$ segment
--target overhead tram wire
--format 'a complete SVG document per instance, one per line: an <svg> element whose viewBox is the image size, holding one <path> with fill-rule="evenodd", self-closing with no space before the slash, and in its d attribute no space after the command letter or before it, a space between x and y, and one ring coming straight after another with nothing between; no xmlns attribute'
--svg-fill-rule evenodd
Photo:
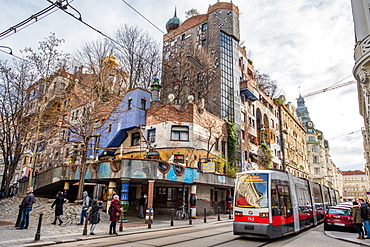
<svg viewBox="0 0 370 247"><path fill-rule="evenodd" d="M31 15L30 17L15 25L11 27L5 31L1 33L0 34L0 40L2 40L18 32L44 18L57 11L57 9L56 8L53 12L52 10L57 7L59 7L55 4L53 4L49 6L40 11L35 14Z"/></svg>
<svg viewBox="0 0 370 247"><path fill-rule="evenodd" d="M168 34L164 32L157 26L153 23L147 18L137 10L124 0L121 1L123 2L148 22L152 25L163 34L167 37L168 37L171 42L174 38L174 37L171 38ZM200 70L203 70L205 67L200 61L192 56L190 52L185 49L180 43L179 45L186 53L190 54L190 56L187 56L188 60L193 64Z"/></svg>
<svg viewBox="0 0 370 247"><path fill-rule="evenodd" d="M354 131L343 135L332 138L328 138L329 141L333 141L332 140L340 138L346 136L357 133L358 132L363 131L361 130L356 130L358 131Z"/></svg>
<svg viewBox="0 0 370 247"><path fill-rule="evenodd" d="M123 46L117 41L105 34L101 31L97 29L91 25L82 20L82 16L79 11L68 3L68 1L66 0L67 2L67 4L63 6L57 6L60 10L64 11L64 12L82 23L93 30L111 41L120 47L123 48ZM67 11L66 10L69 5L73 10L74 10L81 16L77 17L73 14ZM143 59L143 60L149 64L151 64L153 63L149 61L145 59L145 58L138 54L133 53L136 55ZM50 0L46 0L51 3L53 2ZM120 50L119 48L118 50Z"/></svg>

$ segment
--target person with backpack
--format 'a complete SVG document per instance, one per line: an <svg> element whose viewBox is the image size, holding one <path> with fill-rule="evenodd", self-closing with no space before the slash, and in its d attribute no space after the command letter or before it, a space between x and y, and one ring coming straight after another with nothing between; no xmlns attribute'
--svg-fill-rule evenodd
<svg viewBox="0 0 370 247"><path fill-rule="evenodd" d="M84 221L84 219L86 216L88 210L92 203L92 201L90 197L89 198L88 193L89 192L85 191L83 193L83 199L81 200L75 200L75 203L82 203L82 209L80 217L80 223L76 224L79 225L83 225Z"/></svg>
<svg viewBox="0 0 370 247"><path fill-rule="evenodd" d="M361 208L361 216L364 227L366 231L367 236L366 239L369 239L370 237L370 224L369 219L370 209L369 211L368 206L364 199L360 198L359 201L361 205L360 210Z"/></svg>
<svg viewBox="0 0 370 247"><path fill-rule="evenodd" d="M112 200L111 203L110 207L108 211L110 216L110 222L111 220L109 231L109 235L114 235L112 234L118 235L117 231L116 230L116 224L119 219L122 209L120 207L119 195L114 195Z"/></svg>
<svg viewBox="0 0 370 247"><path fill-rule="evenodd" d="M103 208L103 202L96 199L95 198L91 206L92 209L91 210L89 213L89 221L91 225L90 230L90 235L95 235L94 231L96 227L96 226L100 221L100 214L99 209Z"/></svg>
<svg viewBox="0 0 370 247"><path fill-rule="evenodd" d="M353 201L352 213L353 221L353 222L356 227L358 234L357 240L358 239L365 239L364 235L365 235L364 233L362 221L361 215L361 211L360 207L356 201Z"/></svg>

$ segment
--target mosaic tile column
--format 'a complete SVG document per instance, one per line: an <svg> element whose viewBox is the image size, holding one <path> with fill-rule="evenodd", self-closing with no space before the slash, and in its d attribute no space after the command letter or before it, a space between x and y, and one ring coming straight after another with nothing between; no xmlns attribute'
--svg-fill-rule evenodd
<svg viewBox="0 0 370 247"><path fill-rule="evenodd" d="M121 178L121 185L122 183L121 192L121 206L123 209L122 223L123 222L128 222L127 218L127 214L129 206L128 196L129 192L129 183L130 179L128 178Z"/></svg>
<svg viewBox="0 0 370 247"><path fill-rule="evenodd" d="M196 219L197 218L196 213L196 191L197 185L191 185L191 189L190 204L190 216L192 219Z"/></svg>
<svg viewBox="0 0 370 247"><path fill-rule="evenodd" d="M63 197L67 199L68 199L69 195L69 191L70 183L68 182L64 182Z"/></svg>
<svg viewBox="0 0 370 247"><path fill-rule="evenodd" d="M110 205L113 198L113 194L115 193L116 189L116 182L114 181L110 181L108 187L108 198L107 202L106 213L108 213L108 210Z"/></svg>

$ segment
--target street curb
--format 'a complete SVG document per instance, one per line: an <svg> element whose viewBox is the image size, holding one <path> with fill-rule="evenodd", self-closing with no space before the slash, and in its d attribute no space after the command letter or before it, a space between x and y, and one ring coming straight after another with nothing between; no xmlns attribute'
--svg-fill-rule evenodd
<svg viewBox="0 0 370 247"><path fill-rule="evenodd" d="M42 242L42 240L37 242L26 244L20 246L28 247L32 247L45 246L61 244L89 240L99 239L103 238L118 237L127 235L131 235L144 233L156 231L165 231L169 230L185 228L192 227L202 226L202 224L198 224L194 225L186 225L167 227L167 226L164 228L150 229L135 231L122 232L121 231L119 235L103 235L95 236L89 235L77 237L75 234L76 238L66 239L65 240L49 241ZM222 221L208 222L203 224L216 224L227 223L232 221L234 220L224 220ZM58 234L53 236L49 236L55 238L59 236ZM65 238L65 235L60 235L60 236L64 236Z"/></svg>
<svg viewBox="0 0 370 247"><path fill-rule="evenodd" d="M334 236L330 231L324 231L325 235L329 236L329 237L344 241L352 243L359 244L361 246L370 246L370 243L362 242L363 241L358 241L351 239L339 237Z"/></svg>

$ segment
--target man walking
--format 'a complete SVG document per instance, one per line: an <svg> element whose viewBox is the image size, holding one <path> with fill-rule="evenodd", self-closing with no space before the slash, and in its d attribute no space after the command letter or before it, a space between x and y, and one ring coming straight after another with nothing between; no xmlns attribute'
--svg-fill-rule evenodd
<svg viewBox="0 0 370 247"><path fill-rule="evenodd" d="M91 200L89 196L87 191L84 191L83 194L83 199L81 200L76 200L75 203L82 203L82 209L80 217L80 223L76 224L79 225L83 225L84 221L84 219L88 210L91 205Z"/></svg>
<svg viewBox="0 0 370 247"><path fill-rule="evenodd" d="M367 237L365 238L369 239L370 233L370 225L368 215L369 214L368 210L368 206L364 200L365 199L359 199L359 201L361 205L360 210L361 208L361 215L362 221L366 231L367 235Z"/></svg>
<svg viewBox="0 0 370 247"><path fill-rule="evenodd" d="M21 204L22 212L22 220L19 228L16 228L19 230L28 229L30 221L30 211L32 210L32 206L35 200L33 192L33 188L28 188L27 191L27 195L23 200Z"/></svg>
<svg viewBox="0 0 370 247"><path fill-rule="evenodd" d="M144 193L141 193L141 196L139 200L139 213L138 217L140 218L144 218L144 209L146 205L146 200L144 196Z"/></svg>

